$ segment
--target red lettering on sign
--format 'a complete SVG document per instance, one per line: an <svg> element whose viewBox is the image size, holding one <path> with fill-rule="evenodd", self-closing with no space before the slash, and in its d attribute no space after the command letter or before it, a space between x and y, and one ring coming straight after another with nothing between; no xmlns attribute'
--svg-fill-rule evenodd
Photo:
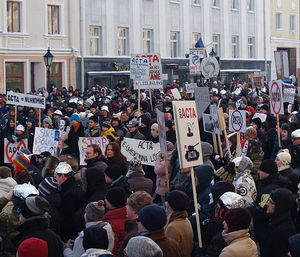
<svg viewBox="0 0 300 257"><path fill-rule="evenodd" d="M186 118L197 118L196 112L194 108L190 107L191 108L179 108L178 110L179 114L179 118L181 119Z"/></svg>

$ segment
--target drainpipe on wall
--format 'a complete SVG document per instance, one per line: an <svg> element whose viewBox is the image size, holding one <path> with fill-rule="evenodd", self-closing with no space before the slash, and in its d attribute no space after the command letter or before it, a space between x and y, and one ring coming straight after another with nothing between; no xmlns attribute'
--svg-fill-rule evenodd
<svg viewBox="0 0 300 257"><path fill-rule="evenodd" d="M85 8L84 0L80 0L80 46L81 64L81 90L83 93L85 86L85 75L84 62L85 38Z"/></svg>

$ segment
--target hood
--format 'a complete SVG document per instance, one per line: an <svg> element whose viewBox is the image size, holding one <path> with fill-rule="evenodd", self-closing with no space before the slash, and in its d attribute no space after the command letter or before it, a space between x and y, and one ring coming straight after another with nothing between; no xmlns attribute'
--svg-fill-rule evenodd
<svg viewBox="0 0 300 257"><path fill-rule="evenodd" d="M207 165L201 165L197 167L196 166L195 173L196 177L197 175L198 183L198 189L200 190L210 185L212 180L213 180L214 169L211 166Z"/></svg>
<svg viewBox="0 0 300 257"><path fill-rule="evenodd" d="M9 177L2 179L0 179L0 197L5 196L3 195L7 193L11 190L17 185L17 183L13 178Z"/></svg>
<svg viewBox="0 0 300 257"><path fill-rule="evenodd" d="M85 253L80 256L83 257L97 257L95 256L100 257L104 256L107 257L111 257L109 256L113 257L112 253L106 250L100 249L90 248L92 249L88 249Z"/></svg>

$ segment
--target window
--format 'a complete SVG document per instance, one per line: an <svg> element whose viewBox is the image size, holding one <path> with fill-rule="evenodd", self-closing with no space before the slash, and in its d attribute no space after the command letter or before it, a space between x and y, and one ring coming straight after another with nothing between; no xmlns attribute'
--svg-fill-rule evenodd
<svg viewBox="0 0 300 257"><path fill-rule="evenodd" d="M51 66L50 78L50 82L49 82L52 88L52 85L59 89L61 89L63 85L62 84L62 63L60 62L53 62Z"/></svg>
<svg viewBox="0 0 300 257"><path fill-rule="evenodd" d="M6 62L5 64L6 84L6 91L20 89L23 93L24 89L24 63L20 62Z"/></svg>
<svg viewBox="0 0 300 257"><path fill-rule="evenodd" d="M232 36L232 57L234 58L238 58L239 56L239 36Z"/></svg>
<svg viewBox="0 0 300 257"><path fill-rule="evenodd" d="M192 4L198 6L200 6L200 1L202 0L192 0Z"/></svg>
<svg viewBox="0 0 300 257"><path fill-rule="evenodd" d="M144 29L143 32L143 53L149 53L153 52L153 30L149 29Z"/></svg>
<svg viewBox="0 0 300 257"><path fill-rule="evenodd" d="M239 10L239 0L232 0L232 9L235 10Z"/></svg>
<svg viewBox="0 0 300 257"><path fill-rule="evenodd" d="M179 4L180 2L180 0L170 0L170 3L174 3Z"/></svg>
<svg viewBox="0 0 300 257"><path fill-rule="evenodd" d="M118 55L121 56L129 55L128 46L128 28L120 27L119 26L117 33L118 43L117 52L118 50Z"/></svg>
<svg viewBox="0 0 300 257"><path fill-rule="evenodd" d="M171 57L178 57L179 55L179 32L171 32L170 35L170 43Z"/></svg>
<svg viewBox="0 0 300 257"><path fill-rule="evenodd" d="M276 29L278 30L282 29L282 13L276 13Z"/></svg>
<svg viewBox="0 0 300 257"><path fill-rule="evenodd" d="M215 7L219 8L220 6L220 0L212 0L212 6Z"/></svg>
<svg viewBox="0 0 300 257"><path fill-rule="evenodd" d="M220 34L213 34L213 47L214 51L218 57L219 55L220 57Z"/></svg>
<svg viewBox="0 0 300 257"><path fill-rule="evenodd" d="M48 5L48 34L60 34L60 6L54 5Z"/></svg>
<svg viewBox="0 0 300 257"><path fill-rule="evenodd" d="M254 0L248 0L248 4L247 2L248 6L248 11L253 12L254 12L255 8L254 10Z"/></svg>
<svg viewBox="0 0 300 257"><path fill-rule="evenodd" d="M20 2L10 1L8 1L7 4L7 32L21 32L21 27L20 23L21 15L21 8L20 10L21 5Z"/></svg>
<svg viewBox="0 0 300 257"><path fill-rule="evenodd" d="M90 26L89 30L90 32L90 55L92 56L96 56L101 54L101 27L97 26Z"/></svg>
<svg viewBox="0 0 300 257"><path fill-rule="evenodd" d="M248 58L255 58L255 37L248 37Z"/></svg>
<svg viewBox="0 0 300 257"><path fill-rule="evenodd" d="M201 33L199 32L193 32L192 35L192 48L196 47L195 46L195 45L201 36Z"/></svg>
<svg viewBox="0 0 300 257"><path fill-rule="evenodd" d="M290 15L290 31L294 32L295 30L296 32L296 16L294 15Z"/></svg>

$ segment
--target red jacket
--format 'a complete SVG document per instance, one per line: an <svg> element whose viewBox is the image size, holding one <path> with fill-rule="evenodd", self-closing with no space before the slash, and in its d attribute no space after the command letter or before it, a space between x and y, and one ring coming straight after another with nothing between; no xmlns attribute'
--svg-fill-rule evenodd
<svg viewBox="0 0 300 257"><path fill-rule="evenodd" d="M114 256L119 256L119 249L122 242L126 234L125 229L125 222L127 218L126 206L121 208L113 209L114 210L109 210L104 216L103 221L110 223L112 227L112 229L114 233L114 247L113 252L112 252Z"/></svg>

